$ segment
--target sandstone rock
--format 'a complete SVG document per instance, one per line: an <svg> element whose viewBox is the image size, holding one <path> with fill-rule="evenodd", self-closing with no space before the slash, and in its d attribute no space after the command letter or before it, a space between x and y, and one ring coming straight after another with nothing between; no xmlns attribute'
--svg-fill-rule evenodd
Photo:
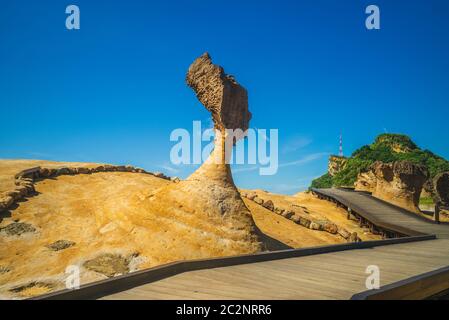
<svg viewBox="0 0 449 320"><path fill-rule="evenodd" d="M373 171L370 170L366 172L359 173L356 181L354 185L356 191L364 191L369 192L371 193L375 191L377 182L376 178L373 172Z"/></svg>
<svg viewBox="0 0 449 320"><path fill-rule="evenodd" d="M230 136L228 129L240 129L245 132L248 127L251 115L248 109L247 94L245 89L237 83L235 79L225 74L223 68L212 64L209 54L204 54L193 62L188 71L186 78L187 83L194 91L198 99L211 114L214 123L215 133L214 149L207 160L188 178L176 184L172 184L160 189L150 198L152 209L160 215L173 215L174 211L181 223L190 224L189 216L194 215L203 220L203 224L207 227L207 233L219 234L223 244L219 251L221 255L231 255L257 252L268 249L279 250L287 247L264 235L257 227L252 217L232 179L232 174L228 159L230 153L226 152L232 150L233 143L244 135ZM231 148L226 148L230 141Z"/></svg>
<svg viewBox="0 0 449 320"><path fill-rule="evenodd" d="M181 181L180 178L176 177L171 177L170 180L175 183L179 183Z"/></svg>
<svg viewBox="0 0 449 320"><path fill-rule="evenodd" d="M15 179L28 178L34 179L35 178L39 177L41 167L34 167L34 168L30 168L22 171L18 173L15 175Z"/></svg>
<svg viewBox="0 0 449 320"><path fill-rule="evenodd" d="M75 245L75 242L70 241L66 240L59 240L51 244L47 245L47 249L48 248L54 251L58 251L63 250Z"/></svg>
<svg viewBox="0 0 449 320"><path fill-rule="evenodd" d="M108 277L113 277L117 275L125 274L129 272L129 259L126 258L120 255L106 253L108 254L103 254L93 259L87 261L82 265L87 269L96 272L100 273Z"/></svg>
<svg viewBox="0 0 449 320"><path fill-rule="evenodd" d="M353 232L347 240L349 241L347 242L359 242L359 238L357 232Z"/></svg>
<svg viewBox="0 0 449 320"><path fill-rule="evenodd" d="M21 179L16 179L15 181L15 185L20 186L18 185L22 185L33 184L34 182L34 180L33 179L25 178L19 178Z"/></svg>
<svg viewBox="0 0 449 320"><path fill-rule="evenodd" d="M66 175L71 174L71 171L68 169L70 168L64 167L57 169L56 175Z"/></svg>
<svg viewBox="0 0 449 320"><path fill-rule="evenodd" d="M9 272L11 271L10 268L9 268L5 266L0 266L0 274L4 274Z"/></svg>
<svg viewBox="0 0 449 320"><path fill-rule="evenodd" d="M248 199L254 201L254 199L258 196L255 194L248 194L247 197Z"/></svg>
<svg viewBox="0 0 449 320"><path fill-rule="evenodd" d="M10 224L3 228L0 228L0 232L5 232L7 235L12 236L17 235L15 236L20 236L21 234L35 232L36 230L32 225L25 223L15 222Z"/></svg>
<svg viewBox="0 0 449 320"><path fill-rule="evenodd" d="M329 233L333 234L337 234L338 232L338 228L336 224L329 222L325 222L323 226L323 230Z"/></svg>
<svg viewBox="0 0 449 320"><path fill-rule="evenodd" d="M329 175L334 176L345 167L347 162L347 158L345 157L337 156L333 155L331 156L330 156L328 164L328 171Z"/></svg>
<svg viewBox="0 0 449 320"><path fill-rule="evenodd" d="M13 201L17 200L21 198L20 191L19 191L15 189L14 190L8 191L5 193L6 197L10 197L14 200Z"/></svg>
<svg viewBox="0 0 449 320"><path fill-rule="evenodd" d="M111 165L104 165L104 171L106 172L110 172L115 171L115 167Z"/></svg>
<svg viewBox="0 0 449 320"><path fill-rule="evenodd" d="M3 197L5 198L0 199L0 201L3 205L5 209L9 208L14 202L16 200L12 197L7 195L7 196Z"/></svg>
<svg viewBox="0 0 449 320"><path fill-rule="evenodd" d="M421 197L430 198L434 198L435 195L434 192L433 180L431 179L429 179L424 183L422 193L421 192Z"/></svg>
<svg viewBox="0 0 449 320"><path fill-rule="evenodd" d="M289 211L284 211L282 214L282 216L288 219L290 219L294 214L295 216L295 212L293 211L287 210Z"/></svg>
<svg viewBox="0 0 449 320"><path fill-rule="evenodd" d="M14 189L18 192L19 192L20 197L18 198L22 198L25 197L28 193L28 188L25 186L18 186Z"/></svg>
<svg viewBox="0 0 449 320"><path fill-rule="evenodd" d="M260 205L263 205L264 202L265 201L257 196L253 199L254 202Z"/></svg>
<svg viewBox="0 0 449 320"><path fill-rule="evenodd" d="M433 182L434 187L435 197L436 202L445 207L449 206L449 172L445 172L445 173L438 174L434 179L434 184Z"/></svg>
<svg viewBox="0 0 449 320"><path fill-rule="evenodd" d="M301 217L299 223L301 225L307 228L310 228L311 221L305 218Z"/></svg>
<svg viewBox="0 0 449 320"><path fill-rule="evenodd" d="M91 172L89 168L83 167L78 167L78 173L81 174L90 174Z"/></svg>
<svg viewBox="0 0 449 320"><path fill-rule="evenodd" d="M23 297L27 297L35 295L38 291L40 295L51 291L56 287L56 284L51 282L38 281L34 281L24 285L18 286L13 288L8 291L19 294Z"/></svg>
<svg viewBox="0 0 449 320"><path fill-rule="evenodd" d="M220 130L231 129L240 129L245 132L248 128L251 117L248 107L248 98L246 90L236 82L233 76L226 75L223 68L213 64L207 52L193 62L188 71L186 79L188 85L194 90L199 101L211 112L214 123L216 129Z"/></svg>
<svg viewBox="0 0 449 320"><path fill-rule="evenodd" d="M356 190L361 190L364 188L371 192L373 196L401 207L414 212L420 212L419 207L419 200L423 185L427 180L429 175L427 169L420 165L405 161L397 161L399 162L389 163L375 162L366 173L360 174L356 183Z"/></svg>
<svg viewBox="0 0 449 320"><path fill-rule="evenodd" d="M57 169L53 168L48 168L48 176L46 177L52 177L56 175L57 173Z"/></svg>
<svg viewBox="0 0 449 320"><path fill-rule="evenodd" d="M338 228L338 234L344 238L344 239L348 239L351 235L351 233L347 231L348 230L342 228Z"/></svg>
<svg viewBox="0 0 449 320"><path fill-rule="evenodd" d="M167 178L163 173L159 172L154 172L153 176L154 174L154 176L162 179L166 179Z"/></svg>
<svg viewBox="0 0 449 320"><path fill-rule="evenodd" d="M41 168L39 171L39 173L42 178L46 178L50 176L50 172L49 169L45 168Z"/></svg>
<svg viewBox="0 0 449 320"><path fill-rule="evenodd" d="M263 208L264 207L269 210L272 211L274 211L274 205L272 201L271 200L267 200L269 201L265 201L263 204Z"/></svg>
<svg viewBox="0 0 449 320"><path fill-rule="evenodd" d="M96 167L96 171L98 172L102 172L106 171L105 168L105 166L101 166L103 165Z"/></svg>
<svg viewBox="0 0 449 320"><path fill-rule="evenodd" d="M312 221L310 224L309 228L313 230L315 230L319 231L323 230L323 225L316 222Z"/></svg>
<svg viewBox="0 0 449 320"><path fill-rule="evenodd" d="M281 215L283 214L285 210L279 207L275 207L274 212L277 214Z"/></svg>
<svg viewBox="0 0 449 320"><path fill-rule="evenodd" d="M290 219L292 221L298 224L300 224L301 219L302 218L298 215L295 214L291 216Z"/></svg>

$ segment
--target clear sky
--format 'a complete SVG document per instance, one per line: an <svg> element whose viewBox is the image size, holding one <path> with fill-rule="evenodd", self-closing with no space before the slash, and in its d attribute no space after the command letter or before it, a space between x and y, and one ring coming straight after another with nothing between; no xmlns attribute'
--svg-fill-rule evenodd
<svg viewBox="0 0 449 320"><path fill-rule="evenodd" d="M25 158L130 164L184 178L197 166L173 166L170 162L170 132L177 128L191 128L193 119L209 123L209 115L185 83L185 74L191 62L205 51L248 89L250 109L253 114L251 128L279 129L279 172L273 176L262 176L248 167L235 168L235 181L240 187L259 188L290 194L308 187L310 180L326 172L328 154L338 152L339 133L343 133L345 155L370 142L379 134L386 132L408 134L419 145L449 159L449 0L394 1L256 0L236 0L122 1L76 0L66 1L44 0L7 0L0 3L0 158ZM65 28L65 7L70 4L77 4L81 11L81 30L70 31ZM370 4L379 5L381 12L381 30L369 31L365 28L365 8Z"/></svg>

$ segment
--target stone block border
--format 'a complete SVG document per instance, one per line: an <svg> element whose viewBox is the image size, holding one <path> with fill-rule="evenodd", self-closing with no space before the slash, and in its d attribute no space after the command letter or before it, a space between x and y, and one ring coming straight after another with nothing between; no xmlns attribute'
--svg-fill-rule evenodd
<svg viewBox="0 0 449 320"><path fill-rule="evenodd" d="M241 196L248 199L269 210L287 219L288 219L301 226L312 230L321 231L327 232L334 235L338 235L337 234L349 242L360 242L361 240L356 232L352 233L341 227L329 221L314 220L309 217L305 217L299 213L292 210L290 210L277 206L275 206L272 200L265 200L253 193L241 192Z"/></svg>

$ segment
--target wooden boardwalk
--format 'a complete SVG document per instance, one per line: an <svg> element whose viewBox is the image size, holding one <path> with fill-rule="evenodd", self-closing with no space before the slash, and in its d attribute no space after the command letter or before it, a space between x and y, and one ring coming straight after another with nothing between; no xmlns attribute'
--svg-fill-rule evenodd
<svg viewBox="0 0 449 320"><path fill-rule="evenodd" d="M350 191L342 189L321 189L313 191L322 195L326 195L332 198L356 211L367 216L378 225L387 224L399 227L399 229L409 229L424 234L435 234L438 238L449 239L449 225L445 223L438 224L425 218L377 199L366 193Z"/></svg>
<svg viewBox="0 0 449 320"><path fill-rule="evenodd" d="M287 259L196 271L184 273L118 293L106 296L102 299L262 299L350 299L353 295L366 290L365 282L367 277L366 268L371 265L377 265L380 270L380 281L382 286L449 265L449 240L431 240L418 242L365 249L354 250Z"/></svg>
<svg viewBox="0 0 449 320"><path fill-rule="evenodd" d="M47 299L87 298L118 299L308 299L350 299L355 296L365 298L366 284L368 266L375 266L379 267L381 289L367 292L370 298L405 298L422 299L449 289L449 225L443 223L439 225L394 206L385 203L366 194L336 189L313 190L314 192L333 200L343 206L349 207L365 218L377 225L414 237L365 243L331 246L304 250L295 250L279 253L271 253L262 259L260 255L253 256L256 262L251 261L252 256L243 258L230 258L224 265L205 261L193 262L192 271L182 270L181 266L169 266L154 270L143 271L141 275L128 275L121 278L108 280L104 283L94 284L78 291L49 295ZM165 272L170 268L174 269L175 273ZM412 240L421 240L425 238L431 240L402 242Z"/></svg>

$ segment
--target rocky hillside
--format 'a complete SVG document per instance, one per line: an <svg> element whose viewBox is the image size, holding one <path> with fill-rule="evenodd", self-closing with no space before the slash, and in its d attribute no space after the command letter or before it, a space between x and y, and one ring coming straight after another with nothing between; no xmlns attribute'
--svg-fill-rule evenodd
<svg viewBox="0 0 449 320"><path fill-rule="evenodd" d="M432 179L438 174L449 170L449 161L427 150L420 149L408 136L399 134L382 134L377 137L372 145L366 145L355 151L350 157L343 160L338 156L338 163L334 163L336 158L331 156L329 167L333 169L321 177L313 181L311 187L318 188L325 188L335 186L354 186L358 175L363 172L367 172L370 167L377 161L384 163L391 163L399 161L406 161L426 167L429 173L429 177Z"/></svg>

